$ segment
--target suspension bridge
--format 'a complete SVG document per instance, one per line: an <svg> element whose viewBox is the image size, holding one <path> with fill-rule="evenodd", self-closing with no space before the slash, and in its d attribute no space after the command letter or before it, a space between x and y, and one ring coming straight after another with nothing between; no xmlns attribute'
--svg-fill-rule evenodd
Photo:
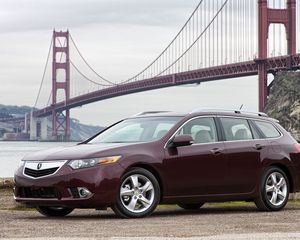
<svg viewBox="0 0 300 240"><path fill-rule="evenodd" d="M268 74L275 74L280 71L294 71L300 68L300 50L300 42L296 35L300 28L300 4L296 4L296 0L212 0L201 0L179 32L160 54L145 68L130 78L117 81L105 78L92 67L81 52L77 44L69 31L54 31L39 90L34 106L34 111L26 119L27 130L32 132L33 138L40 135L42 119L52 115L52 139L57 139L60 135L65 139L70 139L70 109L94 102L128 94L186 84L258 75L258 81L259 103L258 110L263 111L266 104L268 93ZM46 77L50 67L50 80ZM79 64L76 59L81 59Z"/></svg>

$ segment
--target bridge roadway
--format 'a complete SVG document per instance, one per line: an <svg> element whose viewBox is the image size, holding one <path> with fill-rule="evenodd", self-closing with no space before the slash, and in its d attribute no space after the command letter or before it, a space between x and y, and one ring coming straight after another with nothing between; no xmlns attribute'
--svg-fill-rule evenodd
<svg viewBox="0 0 300 240"><path fill-rule="evenodd" d="M300 54L276 57L265 59L257 59L250 61L206 68L190 71L168 75L132 82L117 85L78 96L72 98L67 101L59 102L58 103L36 111L33 114L34 117L44 117L52 114L52 110L62 111L102 100L129 94L145 91L169 87L186 84L199 83L203 82L221 80L225 79L257 75L258 73L258 63L262 61L265 62L268 73L274 73L278 71L293 70L300 69Z"/></svg>

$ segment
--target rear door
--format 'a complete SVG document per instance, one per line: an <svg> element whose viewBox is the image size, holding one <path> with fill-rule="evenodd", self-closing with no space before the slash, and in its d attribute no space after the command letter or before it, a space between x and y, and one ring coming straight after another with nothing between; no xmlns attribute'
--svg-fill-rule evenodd
<svg viewBox="0 0 300 240"><path fill-rule="evenodd" d="M219 121L222 127L224 135L224 142L229 164L229 176L228 180L230 185L229 189L229 193L249 193L255 190L260 173L261 159L267 157L268 151L268 141L262 138L255 128L251 126L251 122L245 118L227 117L220 117Z"/></svg>

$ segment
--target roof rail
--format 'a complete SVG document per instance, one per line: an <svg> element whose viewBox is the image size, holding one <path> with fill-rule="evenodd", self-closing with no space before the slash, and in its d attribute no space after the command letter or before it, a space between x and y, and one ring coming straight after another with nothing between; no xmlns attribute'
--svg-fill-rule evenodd
<svg viewBox="0 0 300 240"><path fill-rule="evenodd" d="M208 109L198 108L193 110L189 113L191 114L191 113L211 111L216 111L232 113L241 114L248 114L255 115L263 117L267 117L269 116L265 113L261 112L256 112L246 111L230 109Z"/></svg>
<svg viewBox="0 0 300 240"><path fill-rule="evenodd" d="M171 112L169 111L144 111L146 112L141 112L134 115L132 116L140 116L149 114L153 114L164 113Z"/></svg>
<svg viewBox="0 0 300 240"><path fill-rule="evenodd" d="M245 111L241 111L241 113L250 114L259 115L257 116L265 117L269 117L266 113L262 112L257 112Z"/></svg>

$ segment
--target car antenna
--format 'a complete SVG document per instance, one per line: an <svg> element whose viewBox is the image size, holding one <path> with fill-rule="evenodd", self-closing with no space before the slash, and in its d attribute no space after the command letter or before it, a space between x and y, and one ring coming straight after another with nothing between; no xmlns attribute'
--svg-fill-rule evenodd
<svg viewBox="0 0 300 240"><path fill-rule="evenodd" d="M239 109L240 110L242 110L243 106L243 104L242 104Z"/></svg>

